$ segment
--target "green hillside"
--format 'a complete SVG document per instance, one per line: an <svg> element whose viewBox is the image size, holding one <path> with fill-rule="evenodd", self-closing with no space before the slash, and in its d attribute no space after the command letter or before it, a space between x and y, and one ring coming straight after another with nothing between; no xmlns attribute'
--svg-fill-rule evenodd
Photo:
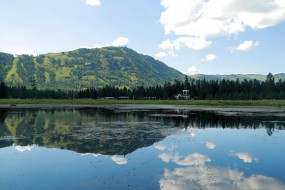
<svg viewBox="0 0 285 190"><path fill-rule="evenodd" d="M251 80L255 79L261 81L265 81L266 79L266 75L256 74L239 74L221 75L211 75L197 74L195 75L191 75L190 77L198 80L199 79L203 80L204 79L209 81L210 80L224 80L222 79L229 80L235 80L239 79L240 81L245 79L247 80ZM275 81L278 81L280 79L285 80L285 73L279 73L281 74L276 74L274 75L275 79Z"/></svg>
<svg viewBox="0 0 285 190"><path fill-rule="evenodd" d="M166 81L172 81L183 78L183 74L174 69L167 66L163 63L149 56L140 54L126 47L104 47L106 48L86 49L79 49L74 51L57 53L52 53L36 56L21 55L15 57L11 54L0 53L0 64L1 68L0 75L0 79L4 80L7 85L12 86L26 86L31 89L31 81L36 81L37 87L39 89L61 89L65 90L72 89L79 89L91 87L99 87L107 85L118 86L125 86L134 87L142 85L147 86L162 84Z"/></svg>

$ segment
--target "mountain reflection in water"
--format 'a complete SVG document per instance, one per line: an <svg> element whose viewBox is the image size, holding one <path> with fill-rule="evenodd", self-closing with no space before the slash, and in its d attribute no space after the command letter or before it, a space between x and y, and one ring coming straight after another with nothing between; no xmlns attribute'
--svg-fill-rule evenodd
<svg viewBox="0 0 285 190"><path fill-rule="evenodd" d="M285 130L285 118L278 114L271 114L257 113L253 114L241 113L225 113L210 111L177 110L165 109L135 110L87 108L89 109L0 109L0 189L14 190L31 189L49 190L54 189L67 189L71 190L84 189L115 189L143 189L166 190L185 189L219 190L268 189L281 190L285 189L284 163L285 157Z"/></svg>
<svg viewBox="0 0 285 190"><path fill-rule="evenodd" d="M270 136L277 129L285 129L285 123L284 118L276 116L246 116L232 115L230 116L218 114L214 112L198 111L160 110L148 110L131 112L129 111L88 108L89 109L24 109L0 109L0 147L6 147L15 144L19 146L26 146L34 144L50 148L58 148L71 150L80 153L92 153L108 155L126 155L142 147L147 147L184 128L193 131L191 135L195 135L195 130L202 128L250 128L255 129L263 127ZM213 148L214 145L207 143L208 148Z"/></svg>

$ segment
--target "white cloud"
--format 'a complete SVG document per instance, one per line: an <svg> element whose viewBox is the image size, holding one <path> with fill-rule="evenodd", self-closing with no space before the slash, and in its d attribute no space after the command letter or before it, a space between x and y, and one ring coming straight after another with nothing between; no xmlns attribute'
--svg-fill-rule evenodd
<svg viewBox="0 0 285 190"><path fill-rule="evenodd" d="M159 157L160 158L165 162L168 163L171 161L178 165L183 166L196 166L205 164L207 162L211 162L211 159L206 155L198 153L191 154L185 157L186 158L182 158L178 155L180 154L171 155L173 154L167 154L163 153L165 154L160 154Z"/></svg>
<svg viewBox="0 0 285 190"><path fill-rule="evenodd" d="M33 147L34 146L27 145L29 146L16 146L15 149L20 152L31 151Z"/></svg>
<svg viewBox="0 0 285 190"><path fill-rule="evenodd" d="M206 148L211 149L215 149L216 148L216 144L210 142L206 142L205 145Z"/></svg>
<svg viewBox="0 0 285 190"><path fill-rule="evenodd" d="M238 51L246 51L251 49L259 45L260 43L258 41L254 42L251 40L247 40L245 41L236 47L233 47L229 48L231 52Z"/></svg>
<svg viewBox="0 0 285 190"><path fill-rule="evenodd" d="M21 49L18 49L14 52L12 53L15 55L36 55L36 54L33 50L24 48L19 48Z"/></svg>
<svg viewBox="0 0 285 190"><path fill-rule="evenodd" d="M156 54L155 53L155 57L166 57L168 54L165 52L160 52Z"/></svg>
<svg viewBox="0 0 285 190"><path fill-rule="evenodd" d="M230 151L229 156L234 156L238 158L244 162L247 163L252 163L254 161L258 162L257 161L259 160L252 155L248 153L237 153L231 152Z"/></svg>
<svg viewBox="0 0 285 190"><path fill-rule="evenodd" d="M187 71L188 74L192 75L200 73L200 70L194 66L192 66L188 68Z"/></svg>
<svg viewBox="0 0 285 190"><path fill-rule="evenodd" d="M213 61L217 59L217 56L214 54L211 54L207 55L204 59L203 57L202 61Z"/></svg>
<svg viewBox="0 0 285 190"><path fill-rule="evenodd" d="M169 56L175 57L178 56L173 50L170 50L166 52L160 52L156 54L155 53L155 57L159 58Z"/></svg>
<svg viewBox="0 0 285 190"><path fill-rule="evenodd" d="M173 48L177 49L180 48L173 43L175 42L171 42L169 39L164 41L159 45L160 48L165 49L173 49Z"/></svg>
<svg viewBox="0 0 285 190"><path fill-rule="evenodd" d="M96 44L92 46L80 46L80 48L93 49L98 48L102 48L100 45Z"/></svg>
<svg viewBox="0 0 285 190"><path fill-rule="evenodd" d="M176 168L172 171L165 169L164 173L164 177L159 181L161 190L169 190L167 189L176 190L201 189L237 190L241 190L248 189L246 190L267 189L281 190L285 189L285 184L273 178L261 175L245 176L243 172L238 171L224 168L214 167L208 167L203 165L196 167L180 168Z"/></svg>
<svg viewBox="0 0 285 190"><path fill-rule="evenodd" d="M161 3L165 10L161 13L160 22L164 27L166 34L173 33L178 35L207 38L216 36L236 34L244 31L248 28L256 29L260 29L277 25L285 20L285 3L281 0L232 0L228 1L220 0L166 0L162 0Z"/></svg>
<svg viewBox="0 0 285 190"><path fill-rule="evenodd" d="M112 46L118 47L121 46L125 46L129 43L129 39L125 37L118 37L117 39L112 42Z"/></svg>
<svg viewBox="0 0 285 190"><path fill-rule="evenodd" d="M92 6L99 6L101 4L100 0L86 0L86 4Z"/></svg>
<svg viewBox="0 0 285 190"><path fill-rule="evenodd" d="M180 48L181 46L185 46L189 48L194 50L198 50L203 49L207 47L213 42L209 41L208 42L205 38L197 37L181 37L177 39L176 38L177 43L179 43Z"/></svg>
<svg viewBox="0 0 285 190"><path fill-rule="evenodd" d="M189 37L181 37L174 40L172 41L168 39L168 40L163 41L159 46L160 48L165 49L174 49L178 50L182 47L187 47L194 50L199 50L207 47L212 43L211 41L207 41L205 38Z"/></svg>
<svg viewBox="0 0 285 190"><path fill-rule="evenodd" d="M120 156L112 156L112 158L111 158L116 164L120 165L124 165L128 163L128 159L125 158Z"/></svg>

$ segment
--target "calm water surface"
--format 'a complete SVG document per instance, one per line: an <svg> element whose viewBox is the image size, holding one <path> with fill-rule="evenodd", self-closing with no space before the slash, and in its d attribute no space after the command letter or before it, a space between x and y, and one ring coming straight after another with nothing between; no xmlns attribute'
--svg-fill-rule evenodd
<svg viewBox="0 0 285 190"><path fill-rule="evenodd" d="M214 112L182 110L113 110L89 108L88 109L0 109L0 190L18 190L27 189L31 190L62 189L157 189L226 190L254 190L270 190L285 190L285 118L279 115L251 114L223 114Z"/></svg>

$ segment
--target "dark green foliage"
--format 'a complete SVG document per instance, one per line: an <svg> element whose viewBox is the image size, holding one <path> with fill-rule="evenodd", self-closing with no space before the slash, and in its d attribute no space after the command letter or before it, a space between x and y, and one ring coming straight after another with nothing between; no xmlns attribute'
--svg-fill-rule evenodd
<svg viewBox="0 0 285 190"><path fill-rule="evenodd" d="M43 64L44 62L45 55L44 57L44 55L40 55L36 57L36 60L38 64Z"/></svg>
<svg viewBox="0 0 285 190"><path fill-rule="evenodd" d="M19 56L19 61L17 65L17 72L19 76L23 81L22 85L24 85L30 88L32 88L30 81L36 80L35 79L35 66L33 56L25 55L21 55L23 56Z"/></svg>
<svg viewBox="0 0 285 190"><path fill-rule="evenodd" d="M185 89L190 90L190 99L241 99L285 99L285 83L283 79L285 74L278 74L274 75L270 73L266 76L262 75L232 75L227 76L221 75L217 76L201 75L199 77L205 77L198 80L188 77L158 61L149 56L142 55L126 47L107 47L98 49L80 49L70 52L41 55L35 57L26 55L16 56L0 53L0 81L4 81L7 84L2 83L0 87L1 94L0 98L10 97L13 98L90 98L95 99L105 97L128 97L131 99L173 99ZM251 78L255 76L256 80Z"/></svg>
<svg viewBox="0 0 285 190"><path fill-rule="evenodd" d="M12 68L14 56L7 54L0 54L0 64L5 64L5 69L1 71L0 75L7 84L11 86L16 86L20 85L28 88L32 88L30 81L35 79L39 89L47 89L54 90L61 89L66 91L69 90L77 90L95 87L97 88L104 87L107 85L121 87L125 86L131 88L138 86L151 86L155 84L161 85L166 81L173 81L176 79L180 79L184 76L179 72L167 66L163 63L152 58L152 57L143 55L125 47L105 47L107 48L93 49L80 49L73 51L64 53L53 53L41 55L35 57L26 55L21 55L17 57L14 70L8 75L9 70Z"/></svg>
<svg viewBox="0 0 285 190"><path fill-rule="evenodd" d="M0 98L7 98L7 88L4 82L1 82L0 85Z"/></svg>
<svg viewBox="0 0 285 190"><path fill-rule="evenodd" d="M37 85L37 89L42 90L48 89L55 91L59 89L66 91L72 90L77 91L85 89L94 88L98 89L107 86L117 87L121 89L125 86L129 89L137 88L142 86L149 91L156 89L156 86L164 87L163 98L171 98L185 88L190 89L192 97L197 98L233 98L254 97L253 90L248 96L246 91L233 94L228 92L223 93L225 89L222 88L230 85L231 89L239 88L241 84L246 87L254 85L254 89L259 90L259 83L266 80L266 76L262 75L197 75L186 78L183 85L179 80L184 80L181 73L152 58L152 57L140 54L126 47L107 47L97 49L79 49L74 51L41 55L35 57L26 55L22 55L15 57L12 55L0 53L0 81L5 81L7 86L24 86L28 89L32 88L30 81L35 80ZM272 91L276 89L268 89L272 87L272 78L275 82L282 78L284 82L285 74L277 74L270 77L271 82L267 83L267 90ZM261 95L264 98L276 97L271 93ZM138 89L139 93L137 97L145 97L142 93L142 89ZM175 81L173 86L165 83L165 81ZM223 82L223 78L226 81L234 80L230 84ZM221 88L217 88L217 81L222 84ZM235 80L239 80L236 87ZM283 92L280 92L281 96Z"/></svg>
<svg viewBox="0 0 285 190"><path fill-rule="evenodd" d="M38 67L36 73L36 78L35 82L38 84L45 84L45 69L41 67Z"/></svg>
<svg viewBox="0 0 285 190"><path fill-rule="evenodd" d="M3 81L5 77L5 76L12 67L14 58L14 56L9 54L3 53L0 52L0 81Z"/></svg>
<svg viewBox="0 0 285 190"><path fill-rule="evenodd" d="M175 99L175 95L181 94L183 89L190 90L190 99L211 100L242 100L279 99L285 99L285 82L280 79L277 83L273 82L272 84L272 77L265 82L261 82L255 79L253 80L248 80L244 79L243 81L223 80L222 81L214 80L209 81L203 80L196 80L192 79L189 81L187 75L184 82L176 79L173 83L169 82L165 82L163 86L158 85L149 87L139 86L131 90L125 88L121 89L115 87L107 86L98 89L92 88L80 91L78 97L81 98L93 98L112 97L117 98L120 96L127 96L131 99ZM270 85L270 88L267 87Z"/></svg>
<svg viewBox="0 0 285 190"><path fill-rule="evenodd" d="M124 98L133 99L175 99L175 96L182 93L182 90L189 90L191 99L208 100L250 100L273 99L285 99L285 82L280 79L276 83L270 74L267 81L265 82L261 82L255 79L253 80L248 80L244 79L243 81L223 80L222 81L214 80L209 81L203 80L197 80L191 79L189 82L188 77L185 77L185 81L175 80L173 83L169 82L165 82L164 85L148 86L138 86L132 89L125 87L121 88L108 85L99 88L93 87L77 91L47 90L37 90L38 85L34 79L30 81L31 90L23 86L13 87L6 87L5 83L0 83L0 98L44 98L63 99L86 98L91 99L106 98L110 97L116 99Z"/></svg>

